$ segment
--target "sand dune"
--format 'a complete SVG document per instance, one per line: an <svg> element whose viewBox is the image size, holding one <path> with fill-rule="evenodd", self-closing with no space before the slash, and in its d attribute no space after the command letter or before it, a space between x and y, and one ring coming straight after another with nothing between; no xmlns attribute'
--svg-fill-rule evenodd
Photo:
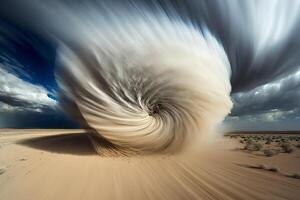
<svg viewBox="0 0 300 200"><path fill-rule="evenodd" d="M300 183L299 179L288 178L281 173L277 173L248 167L259 164L277 165L283 172L296 172L300 170L299 150L292 154L283 154L270 158L264 156L249 154L234 149L238 145L235 141L223 138L208 146L196 152L177 155L159 155L126 157L122 156L116 157L101 157L95 152L86 135L82 130L2 130L0 137L0 200L21 200L60 199L69 200L83 199L87 200L92 199L297 199L300 194Z"/></svg>

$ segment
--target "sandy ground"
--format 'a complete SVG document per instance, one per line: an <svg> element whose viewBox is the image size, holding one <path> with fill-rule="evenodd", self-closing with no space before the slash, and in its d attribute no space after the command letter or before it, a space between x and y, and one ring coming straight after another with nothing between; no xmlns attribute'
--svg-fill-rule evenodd
<svg viewBox="0 0 300 200"><path fill-rule="evenodd" d="M55 200L62 199L66 200L115 199L254 199L300 199L300 180L286 177L285 173L300 172L300 149L291 154L281 154L271 157L244 152L236 149L239 145L237 141L227 138L218 139L215 143L196 152L178 155L161 155L130 157L99 157L94 151L86 135L80 130L23 130L3 129L0 133L0 200ZM281 172L274 172L248 167L256 164L265 164L279 167Z"/></svg>

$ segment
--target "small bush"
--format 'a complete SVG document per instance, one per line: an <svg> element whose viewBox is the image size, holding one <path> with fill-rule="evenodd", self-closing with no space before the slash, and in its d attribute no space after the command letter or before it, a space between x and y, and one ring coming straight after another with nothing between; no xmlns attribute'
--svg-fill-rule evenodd
<svg viewBox="0 0 300 200"><path fill-rule="evenodd" d="M243 147L247 150L254 151L258 151L262 150L263 146L262 144L255 142L252 140L248 140L246 143L245 147Z"/></svg>
<svg viewBox="0 0 300 200"><path fill-rule="evenodd" d="M274 172L278 172L279 170L279 168L275 166L271 166L271 167L266 170L268 170Z"/></svg>
<svg viewBox="0 0 300 200"><path fill-rule="evenodd" d="M0 175L4 173L5 173L5 169L4 168L0 168Z"/></svg>
<svg viewBox="0 0 300 200"><path fill-rule="evenodd" d="M287 175L289 177L293 178L300 179L300 173L295 173Z"/></svg>
<svg viewBox="0 0 300 200"><path fill-rule="evenodd" d="M268 166L267 165L260 164L256 166L254 166L251 168L264 169L264 170L268 169Z"/></svg>
<svg viewBox="0 0 300 200"><path fill-rule="evenodd" d="M286 143L284 144L281 145L281 146L284 153L291 153L295 151L295 147L294 149L293 145Z"/></svg>
<svg viewBox="0 0 300 200"><path fill-rule="evenodd" d="M266 165L261 164L259 165L258 165L255 167L254 168L266 170L266 171L277 172L279 171L279 168L275 166L270 166L270 167Z"/></svg>
<svg viewBox="0 0 300 200"><path fill-rule="evenodd" d="M274 150L270 149L265 149L264 151L264 155L269 156L267 157L271 157L277 154L278 153Z"/></svg>
<svg viewBox="0 0 300 200"><path fill-rule="evenodd" d="M266 142L264 143L267 144L271 144L273 142L271 138L268 138Z"/></svg>

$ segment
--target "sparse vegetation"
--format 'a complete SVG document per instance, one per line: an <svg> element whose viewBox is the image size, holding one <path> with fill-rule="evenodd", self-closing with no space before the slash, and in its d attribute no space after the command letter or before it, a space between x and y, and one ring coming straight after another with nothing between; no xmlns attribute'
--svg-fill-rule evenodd
<svg viewBox="0 0 300 200"><path fill-rule="evenodd" d="M244 148L247 150L254 151L258 151L262 150L263 146L263 145L257 142L252 141L254 140L249 139L249 141L248 139Z"/></svg>
<svg viewBox="0 0 300 200"><path fill-rule="evenodd" d="M265 169L269 168L265 165L261 164L259 166L258 164L255 168L267 170Z"/></svg>
<svg viewBox="0 0 300 200"><path fill-rule="evenodd" d="M271 157L277 154L277 151L270 149L265 149L264 151L264 155L269 156L267 157Z"/></svg>
<svg viewBox="0 0 300 200"><path fill-rule="evenodd" d="M300 173L291 173L293 174L288 174L287 176L292 178L299 179L300 179Z"/></svg>
<svg viewBox="0 0 300 200"><path fill-rule="evenodd" d="M274 172L278 172L279 170L279 168L275 166L272 166L267 169L268 170Z"/></svg>
<svg viewBox="0 0 300 200"><path fill-rule="evenodd" d="M254 151L262 151L262 153L266 156L271 157L280 153L291 153L297 150L297 148L300 148L300 143L297 141L300 141L300 136L298 135L282 135L284 134L279 135L259 134L237 134L233 135L228 135L230 138L235 139L241 144L245 144L244 145L243 149L251 152Z"/></svg>
<svg viewBox="0 0 300 200"><path fill-rule="evenodd" d="M271 144L273 142L271 138L268 138L266 142L264 143L267 144Z"/></svg>
<svg viewBox="0 0 300 200"><path fill-rule="evenodd" d="M4 172L5 174L5 169L4 168L0 168L0 174L1 176Z"/></svg>
<svg viewBox="0 0 300 200"><path fill-rule="evenodd" d="M282 149L283 152L286 153L291 153L295 151L295 150L294 146L288 143L285 143L281 145Z"/></svg>
<svg viewBox="0 0 300 200"><path fill-rule="evenodd" d="M279 172L280 171L278 167L274 166L269 166L261 164L258 165L251 168L262 169L268 171L275 172Z"/></svg>

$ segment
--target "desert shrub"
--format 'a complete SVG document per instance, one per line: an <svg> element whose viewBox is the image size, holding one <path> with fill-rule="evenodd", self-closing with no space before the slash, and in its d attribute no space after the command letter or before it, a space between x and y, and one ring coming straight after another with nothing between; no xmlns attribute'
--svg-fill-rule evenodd
<svg viewBox="0 0 300 200"><path fill-rule="evenodd" d="M266 165L260 164L255 167L254 168L260 169L264 169L264 170L268 169L268 166Z"/></svg>
<svg viewBox="0 0 300 200"><path fill-rule="evenodd" d="M268 171L277 172L279 171L279 168L275 166L272 166L267 169Z"/></svg>
<svg viewBox="0 0 300 200"><path fill-rule="evenodd" d="M295 151L295 147L294 149L293 145L286 143L282 144L281 146L284 153L291 153Z"/></svg>
<svg viewBox="0 0 300 200"><path fill-rule="evenodd" d="M250 144L254 143L254 141L250 139L247 139L246 142L246 144Z"/></svg>
<svg viewBox="0 0 300 200"><path fill-rule="evenodd" d="M260 151L261 150L263 149L263 145L259 143L256 143L255 146L256 150Z"/></svg>
<svg viewBox="0 0 300 200"><path fill-rule="evenodd" d="M245 147L246 150L254 151L258 151L262 150L263 146L262 144L255 142L254 141L250 139L251 140L247 140Z"/></svg>
<svg viewBox="0 0 300 200"><path fill-rule="evenodd" d="M293 178L300 179L300 173L293 173L286 176Z"/></svg>
<svg viewBox="0 0 300 200"><path fill-rule="evenodd" d="M279 171L279 168L275 166L269 166L261 164L260 164L255 167L254 168L266 170L266 171L277 172Z"/></svg>
<svg viewBox="0 0 300 200"><path fill-rule="evenodd" d="M270 149L265 149L264 151L264 155L269 156L267 157L271 157L277 154L278 153L274 150Z"/></svg>
<svg viewBox="0 0 300 200"><path fill-rule="evenodd" d="M273 142L271 138L268 138L266 142L264 143L267 144L271 144Z"/></svg>

